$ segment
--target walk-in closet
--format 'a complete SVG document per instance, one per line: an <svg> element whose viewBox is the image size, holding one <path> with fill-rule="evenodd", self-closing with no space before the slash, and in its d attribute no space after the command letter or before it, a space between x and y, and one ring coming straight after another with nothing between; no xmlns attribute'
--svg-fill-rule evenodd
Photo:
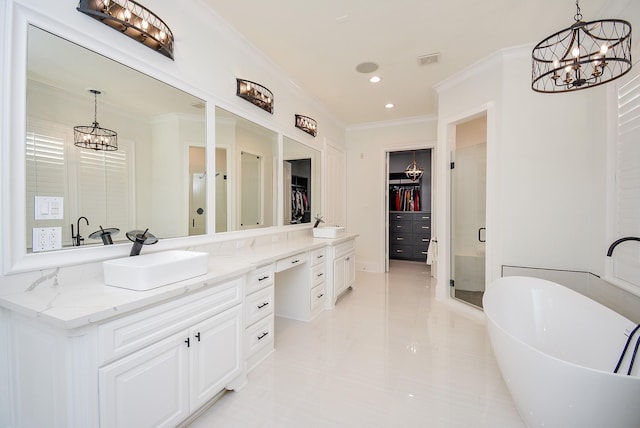
<svg viewBox="0 0 640 428"><path fill-rule="evenodd" d="M432 190L431 175L431 149L423 149L419 150L389 152L388 162L389 240L388 254L390 259L399 259L425 262L428 248L431 237L431 195Z"/></svg>

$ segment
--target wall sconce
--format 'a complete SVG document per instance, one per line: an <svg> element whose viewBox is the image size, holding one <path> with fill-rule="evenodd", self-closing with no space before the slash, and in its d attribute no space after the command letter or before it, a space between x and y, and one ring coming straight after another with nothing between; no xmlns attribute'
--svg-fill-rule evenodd
<svg viewBox="0 0 640 428"><path fill-rule="evenodd" d="M272 114L273 114L273 106L274 100L272 92L265 87L253 82L246 80L237 78L237 90L236 95L242 98L264 110Z"/></svg>
<svg viewBox="0 0 640 428"><path fill-rule="evenodd" d="M173 53L174 37L168 26L155 14L133 0L80 0L77 10L103 23L140 42L146 46L159 52L170 59L174 59Z"/></svg>
<svg viewBox="0 0 640 428"><path fill-rule="evenodd" d="M297 114L295 114L295 127L298 128L316 138L317 132L317 122L313 119L309 117Z"/></svg>

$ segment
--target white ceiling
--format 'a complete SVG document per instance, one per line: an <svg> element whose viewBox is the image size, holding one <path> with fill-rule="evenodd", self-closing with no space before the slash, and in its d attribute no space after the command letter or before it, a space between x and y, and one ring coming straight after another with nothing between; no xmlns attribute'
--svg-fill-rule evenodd
<svg viewBox="0 0 640 428"><path fill-rule="evenodd" d="M437 114L437 100L433 85L502 48L524 45L533 45L550 35L573 24L576 9L574 0L262 0L203 0L253 44L276 63L305 90L328 107L336 117L347 125ZM584 21L619 17L601 16L610 0L581 0L580 6ZM440 52L440 63L419 67L417 57ZM376 62L380 67L375 73L361 74L354 69L361 62ZM378 74L383 80L375 86L367 81L372 74ZM392 110L383 108L388 101L396 104Z"/></svg>

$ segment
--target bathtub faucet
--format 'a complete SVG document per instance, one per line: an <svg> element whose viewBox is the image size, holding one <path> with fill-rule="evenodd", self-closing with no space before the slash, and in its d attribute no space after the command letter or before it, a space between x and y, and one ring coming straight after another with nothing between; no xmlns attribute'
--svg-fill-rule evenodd
<svg viewBox="0 0 640 428"><path fill-rule="evenodd" d="M613 251L617 245L623 242L628 241L640 241L640 237L623 237L613 242L610 246L607 253L607 256L611 258Z"/></svg>

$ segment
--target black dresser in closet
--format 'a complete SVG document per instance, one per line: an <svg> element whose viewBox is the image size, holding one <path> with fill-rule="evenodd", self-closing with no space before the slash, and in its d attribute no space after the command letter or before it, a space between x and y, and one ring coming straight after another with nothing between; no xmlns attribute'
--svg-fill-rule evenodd
<svg viewBox="0 0 640 428"><path fill-rule="evenodd" d="M431 236L430 229L431 225L430 212L418 211L389 211L389 257L393 259L398 259L418 261L425 261L429 243Z"/></svg>

